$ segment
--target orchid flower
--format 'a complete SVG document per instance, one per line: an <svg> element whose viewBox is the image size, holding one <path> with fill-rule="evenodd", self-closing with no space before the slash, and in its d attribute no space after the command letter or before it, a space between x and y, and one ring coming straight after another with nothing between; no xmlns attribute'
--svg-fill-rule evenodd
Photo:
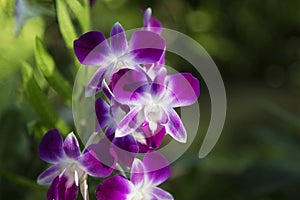
<svg viewBox="0 0 300 200"><path fill-rule="evenodd" d="M120 149L120 151L116 150L118 157L122 158L125 156L124 154L128 154L128 156L132 158L130 163L131 165L136 152L142 153L153 150L159 147L165 135L165 128L161 127L156 133L150 134L149 126L145 123L134 132L132 134L122 137L115 138L115 131L117 127L120 122L126 115L130 110L129 105L123 105L119 103L113 99L110 100L110 104L106 103L102 98L97 98L95 105L95 110L100 127L105 130L105 134L112 142L114 144ZM118 154L123 154L122 156ZM130 164L126 166L131 166Z"/></svg>
<svg viewBox="0 0 300 200"><path fill-rule="evenodd" d="M159 185L169 178L170 174L170 168L167 160L159 154L153 152L145 155L143 161L135 158L131 171L130 180L120 175L116 175L102 182L98 187L96 191L96 196L98 200L139 200L143 199L148 200L172 200L173 198L171 194L157 187Z"/></svg>
<svg viewBox="0 0 300 200"><path fill-rule="evenodd" d="M186 142L187 137L186 135L186 131L182 123L180 118L173 108L191 105L196 102L200 92L200 88L198 80L189 73L183 73L166 76L165 74L162 74L153 81L146 83L143 81L148 74L134 70L130 70L116 81L112 90L116 100L121 103L129 105L132 109L130 111L120 122L115 132L115 137L123 137L132 133L145 122L149 123L149 127L152 132L156 131L158 127L163 126L166 128L166 132L172 136L176 140L180 142Z"/></svg>
<svg viewBox="0 0 300 200"><path fill-rule="evenodd" d="M199 82L191 73L182 73L167 75L167 70L165 66L166 44L165 40L161 35L163 29L159 20L152 16L152 10L149 8L144 10L143 25L141 29L134 31L128 41L122 25L118 22L114 24L108 40L102 32L91 31L84 34L74 41L74 52L80 63L87 66L96 66L97 70L86 85L85 96L92 96L99 92L103 92L103 96L95 101L95 112L97 119L97 125L84 150L81 152L77 139L73 133L68 134L64 141L57 129L49 130L43 137L39 146L39 156L45 161L53 165L39 175L37 182L42 185L50 185L47 195L47 200L76 200L79 188L84 200L88 200L89 196L87 180L88 176L104 178L110 175L114 169L118 169L122 175L115 175L101 182L96 190L97 200L170 200L174 199L172 195L158 186L169 178L170 174L169 161L156 151L160 146L167 133L176 140L183 143L187 142L187 134L184 126L175 108L192 105L196 102L200 94L200 87ZM97 144L90 144L96 141L94 137L102 130L104 135ZM143 153L145 157L141 160L136 158L138 153ZM125 171L122 167L130 170L130 178L126 177ZM20 7L25 1L17 0L16 5ZM91 6L96 0L90 0Z"/></svg>
<svg viewBox="0 0 300 200"><path fill-rule="evenodd" d="M119 104L118 102L111 101L112 103L110 107L102 98L98 98L95 103L95 110L100 128L104 130L105 128L105 136L112 142L111 146L113 147L116 152L118 156L118 161L120 161L127 166L130 167L138 151L138 147L136 142L133 137L129 135L122 138L114 138L114 132L118 123L126 114L129 110L129 106Z"/></svg>
<svg viewBox="0 0 300 200"><path fill-rule="evenodd" d="M162 56L165 49L165 40L157 34L151 31L145 30L138 30L133 33L128 45L124 30L120 23L116 23L112 28L110 35L110 47L104 35L100 32L92 31L84 34L78 39L74 41L74 50L77 57L80 62L85 65L101 66L95 73L94 75L88 83L86 95L91 96L103 89L103 81L105 80L109 85L111 76L120 69L127 68L140 70L140 64L150 64L159 61Z"/></svg>
<svg viewBox="0 0 300 200"><path fill-rule="evenodd" d="M145 121L141 126L136 128L134 132L133 132L128 136L132 136L137 143L139 147L139 152L144 153L148 151L152 151L159 147L164 137L166 132L163 126L159 127L154 133L150 130L149 123ZM109 112L110 114L105 116L102 114L108 111L104 108L108 104L99 103L104 101L102 100L97 100L96 105L98 103L98 110L96 107L96 115L97 113L99 123L103 124L99 126L105 127L104 122L109 121L113 122L113 128L108 129L114 134L118 125L121 121L130 111L133 108L126 104L128 102L122 102L124 105L116 101L114 97L115 96L112 92L110 96L107 95L110 100L110 108L113 108ZM113 75L111 83L108 88L112 91L121 78L124 80L124 75L129 73L133 73L132 76L136 76L136 81L138 80L138 82L135 82L131 79L127 79L126 82L127 85L140 85L147 84L152 81L152 78L158 82L162 80L166 73L165 68L161 68L161 70L157 71L154 77L147 76L148 74L144 76L140 76L140 72L134 70L124 69L120 70ZM122 107L124 108L126 106L127 108L125 113L123 109L122 113L117 114L118 109L115 107ZM134 119L129 125L129 127L134 127L136 123ZM120 137L114 137L115 140ZM139 72L136 75L135 72Z"/></svg>
<svg viewBox="0 0 300 200"><path fill-rule="evenodd" d="M77 199L79 183L85 183L88 175L98 177L106 177L111 174L116 164L116 155L114 151L110 149L107 153L112 159L111 166L103 165L98 156L97 152L93 151L93 148L87 148L82 154L80 151L78 141L73 133L68 134L64 142L57 129L52 129L47 132L42 139L39 146L39 155L43 160L52 164L54 164L44 171L38 178L37 182L42 185L51 185L47 193L47 200L60 199ZM86 200L88 195L87 188L87 183L80 188L85 188L83 196Z"/></svg>
<svg viewBox="0 0 300 200"><path fill-rule="evenodd" d="M145 9L147 10L143 10L144 14L143 21L143 26L142 30L146 30L154 32L158 34L161 34L162 30L162 26L159 20L152 16L152 9L150 8ZM158 62L150 64L145 64L143 69L144 69L152 80L154 80L157 75L161 73L161 71L166 71L166 70L164 66L165 56L165 52L164 50L163 54Z"/></svg>
<svg viewBox="0 0 300 200"><path fill-rule="evenodd" d="M147 8L144 12L143 23L143 29L146 30L152 31L158 34L161 34L162 30L162 26L159 20L158 20L154 17L152 15L152 10L151 8Z"/></svg>

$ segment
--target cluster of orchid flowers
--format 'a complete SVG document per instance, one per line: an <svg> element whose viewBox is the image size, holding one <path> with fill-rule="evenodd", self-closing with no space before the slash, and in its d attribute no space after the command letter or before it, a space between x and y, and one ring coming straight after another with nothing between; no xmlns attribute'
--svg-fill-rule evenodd
<svg viewBox="0 0 300 200"><path fill-rule="evenodd" d="M165 39L161 37L162 27L160 22L150 14L152 9L148 8L144 13L143 28L134 31L128 43L123 27L117 22L112 28L109 42L101 32L92 31L84 34L74 41L74 51L79 61L85 66L100 66L86 86L86 96L93 96L101 92L102 96L95 101L95 111L98 123L94 130L105 134L98 143L87 145L82 153L74 133L70 133L64 140L56 129L49 130L43 137L39 146L39 155L45 161L54 165L44 171L38 178L38 183L44 185L50 185L47 195L47 199L52 200L77 199L79 188L84 199L89 199L87 176L107 178L99 184L96 190L96 197L100 200L137 200L141 199L148 200L173 199L171 194L157 187L170 177L170 167L167 159L156 151L160 146L164 137L168 134L178 142L185 143L187 139L187 134L179 116L173 108L191 105L196 102L200 92L199 81L189 73L182 73L167 75L167 71L164 65L166 46ZM109 177L115 169L120 170L122 166L130 170L130 178L121 170L119 174ZM144 154L144 159L136 158L138 154Z"/></svg>

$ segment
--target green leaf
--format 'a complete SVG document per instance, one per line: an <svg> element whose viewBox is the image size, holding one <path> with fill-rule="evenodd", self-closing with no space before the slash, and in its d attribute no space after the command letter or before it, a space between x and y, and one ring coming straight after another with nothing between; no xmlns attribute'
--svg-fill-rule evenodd
<svg viewBox="0 0 300 200"><path fill-rule="evenodd" d="M60 130L61 133L65 133L65 134L70 130L69 128L62 119L58 116L56 112L49 102L46 96L38 84L33 74L33 72L32 68L28 63L24 62L22 68L22 76L25 90L32 105L43 121L50 127L55 127Z"/></svg>
<svg viewBox="0 0 300 200"><path fill-rule="evenodd" d="M36 36L35 43L35 57L37 65L39 69L42 73L48 82L51 87L65 100L68 105L71 105L71 100L72 88L68 82L64 77L60 74L55 66L55 62L51 56L47 51L44 46L41 40L37 37Z"/></svg>
<svg viewBox="0 0 300 200"><path fill-rule="evenodd" d="M83 12L82 15L81 20L82 31L85 32L89 31L91 27L90 12L90 4L89 0L84 0Z"/></svg>
<svg viewBox="0 0 300 200"><path fill-rule="evenodd" d="M74 15L77 19L80 25L82 32L86 32L90 30L90 7L89 2L88 0L84 0L83 5L77 0L66 0L66 2L72 11Z"/></svg>
<svg viewBox="0 0 300 200"><path fill-rule="evenodd" d="M77 37L77 36L73 23L72 23L68 9L65 3L65 1L60 0L56 0L56 8L58 23L60 31L64 40L66 44L67 48L72 49L73 47L73 42Z"/></svg>
<svg viewBox="0 0 300 200"><path fill-rule="evenodd" d="M37 184L36 181L31 180L27 178L13 173L7 170L0 168L0 175L4 177L9 181L13 182L22 186L25 186L29 188L34 189L45 190L46 192L47 187L43 186Z"/></svg>

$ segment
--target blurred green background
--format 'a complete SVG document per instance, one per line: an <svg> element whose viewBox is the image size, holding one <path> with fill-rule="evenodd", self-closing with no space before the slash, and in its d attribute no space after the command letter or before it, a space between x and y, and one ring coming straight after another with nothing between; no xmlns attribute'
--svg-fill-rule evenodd
<svg viewBox="0 0 300 200"><path fill-rule="evenodd" d="M91 25L93 30L101 31L108 35L113 24L118 21L127 29L142 27L142 17L141 8L152 7L153 15L161 21L164 27L182 32L199 42L213 58L222 75L226 89L228 101L228 110L225 126L221 137L213 151L203 159L198 159L198 152L207 129L210 117L210 101L206 86L199 74L202 92L199 101L201 116L199 133L193 144L181 159L172 164L172 177L162 186L180 200L219 199L241 200L246 199L271 200L300 199L300 193L300 27L300 1L264 0L226 0L146 0L97 0L91 10ZM34 39L36 35L42 38L48 51L53 57L59 72L73 85L76 68L72 56L62 38L55 13L55 6L52 0L26 1L28 6L21 17L16 18L14 14L14 1L0 0L0 50L0 126L0 199L44 199L47 188L39 186L35 183L37 177L48 165L38 158L37 149L41 135L36 133L50 127L38 126L41 118L35 111L27 96L21 74L22 62L26 61L33 66L37 81L53 107L69 126L74 127L71 110L53 89L49 87L35 66L34 51ZM192 66L180 59L171 56L167 58L167 64L181 71L192 71ZM70 15L75 26L79 26L73 15ZM91 197L96 185L90 185ZM76 31L81 35L79 27Z"/></svg>

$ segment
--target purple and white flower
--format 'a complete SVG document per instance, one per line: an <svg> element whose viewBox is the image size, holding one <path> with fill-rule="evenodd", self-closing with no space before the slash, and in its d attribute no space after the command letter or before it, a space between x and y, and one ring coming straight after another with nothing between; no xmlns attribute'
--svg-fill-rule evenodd
<svg viewBox="0 0 300 200"><path fill-rule="evenodd" d="M114 149L118 156L118 161L120 161L124 164L129 167L131 166L135 156L138 152L138 147L136 142L132 136L130 135L120 138L115 138L114 133L118 123L126 114L130 109L128 106L119 104L120 103L110 100L111 104L107 104L102 98L98 98L95 103L95 110L98 122L101 129L105 131L105 135L111 142L111 147Z"/></svg>
<svg viewBox="0 0 300 200"><path fill-rule="evenodd" d="M191 105L196 102L200 92L200 88L198 80L189 73L183 73L166 76L164 72L157 76L154 81L145 82L144 80L149 79L147 74L136 70L129 70L117 79L112 90L115 97L115 100L123 104L128 104L131 108L130 112L120 121L115 132L115 137L123 137L132 133L144 123L148 123L153 134L159 127L163 126L166 128L166 132L172 136L176 140L180 142L186 142L187 138L186 131L182 123L180 118L173 108Z"/></svg>
<svg viewBox="0 0 300 200"><path fill-rule="evenodd" d="M129 105L123 105L113 99L114 98L110 99L110 104L106 103L102 98L97 98L95 105L95 110L97 117L99 125L103 131L105 128L105 136L109 138L116 147L116 151L119 157L124 163L124 159L126 160L125 164L128 166L131 166L133 159L138 152L143 153L154 150L159 147L164 137L166 132L164 127L160 127L154 134L152 134L147 123L145 123L138 128L132 133L123 137L115 137L115 132L118 125L125 116L129 113L130 109Z"/></svg>
<svg viewBox="0 0 300 200"><path fill-rule="evenodd" d="M158 186L169 178L170 174L169 162L160 154L155 151L161 144L167 133L176 140L183 143L187 142L187 134L183 124L175 108L192 105L196 102L200 94L200 88L199 81L189 73L182 73L167 75L167 70L164 65L166 52L166 41L161 37L162 27L160 21L153 17L151 8L144 10L143 27L133 32L129 41L121 24L117 22L111 29L109 41L101 32L93 31L87 32L74 41L74 49L76 56L81 64L89 66L96 66L97 70L87 84L85 96L92 96L101 91L107 98L98 98L95 103L95 111L98 121L94 136L99 131L103 131L104 135L97 144L89 145L81 152L77 139L72 132L63 140L57 129L49 130L43 137L39 146L39 156L45 161L52 165L39 176L37 182L42 185L50 185L47 195L47 200L60 199L76 200L78 194L79 186L84 200L89 200L89 195L87 181L88 176L104 178L110 175L115 168L120 170L122 175L115 175L105 180L97 187L96 196L98 200L170 200L174 199L172 195ZM122 166L131 169L129 179L127 178ZM138 153L144 153L144 159L140 160L136 158ZM95 2L91 0L91 5ZM92 136L90 141L94 141Z"/></svg>
<svg viewBox="0 0 300 200"><path fill-rule="evenodd" d="M37 182L42 185L51 185L47 193L47 200L60 199L75 199L78 194L78 189L79 183L82 183L86 181L87 175L98 177L106 177L110 175L115 167L117 158L115 152L111 149L107 152L103 152L100 154L107 158L101 158L102 159L107 159L108 156L111 161L111 166L105 166L99 157L99 152L93 152L94 146L92 146L81 153L78 142L74 134L70 133L66 138L64 142L57 129L52 129L47 132L42 139L39 146L39 156L45 161L52 164L52 166L45 170L38 178ZM82 194L85 198L86 193Z"/></svg>
<svg viewBox="0 0 300 200"><path fill-rule="evenodd" d="M152 15L152 10L151 8L147 8L144 12L143 23L143 29L146 30L152 31L158 34L161 34L162 30L162 26L159 20L158 20L154 17Z"/></svg>
<svg viewBox="0 0 300 200"><path fill-rule="evenodd" d="M143 21L143 26L142 30L146 30L154 32L158 34L161 34L162 30L162 26L159 20L152 16L152 9L150 8L145 9L147 10L143 10L144 14ZM163 54L158 62L150 64L145 64L143 69L147 72L148 75L153 81L157 75L162 73L162 71L166 71L165 67L164 66L165 56L165 52L163 52Z"/></svg>
<svg viewBox="0 0 300 200"><path fill-rule="evenodd" d="M131 173L130 180L120 175L116 175L102 182L98 187L96 191L96 196L98 200L139 200L143 199L150 200L170 200L174 199L171 194L162 189L157 186L167 180L170 175L170 169L168 161L164 157L157 153L151 152L153 153L145 154L143 161L138 160L140 159L135 159L133 165L131 169Z"/></svg>
<svg viewBox="0 0 300 200"><path fill-rule="evenodd" d="M159 61L163 54L165 49L165 40L157 34L151 31L145 30L138 30L133 33L128 44L126 36L123 28L120 23L116 23L112 28L110 35L110 47L104 35L100 32L92 31L84 34L78 39L74 41L74 50L77 57L80 62L85 65L101 66L95 73L88 84L86 95L91 96L103 89L103 81L105 80L109 85L111 76L120 69L127 68L140 70L141 68L140 64L151 64Z"/></svg>

